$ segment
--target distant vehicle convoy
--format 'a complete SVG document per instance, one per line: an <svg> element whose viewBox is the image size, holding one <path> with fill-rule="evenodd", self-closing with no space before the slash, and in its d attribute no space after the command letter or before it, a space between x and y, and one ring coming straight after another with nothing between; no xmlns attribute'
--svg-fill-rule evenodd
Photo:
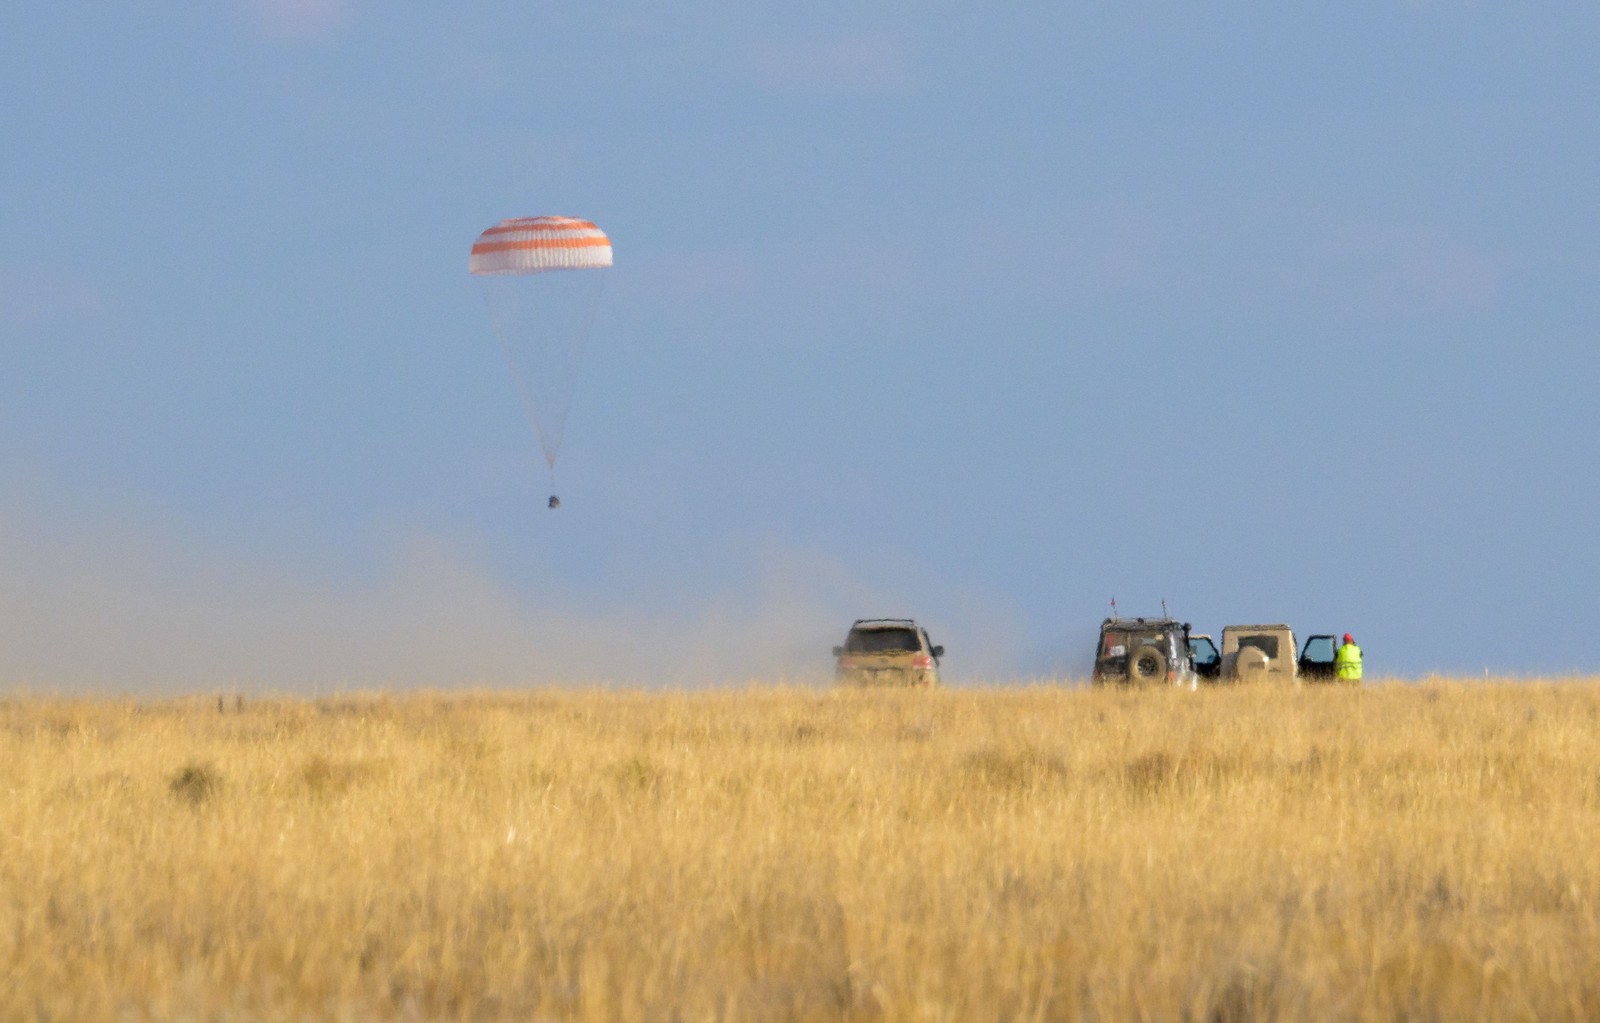
<svg viewBox="0 0 1600 1023"><path fill-rule="evenodd" d="M1107 618L1102 622L1092 676L1093 684L1166 684L1195 688L1201 683L1232 683L1256 681L1324 682L1337 680L1336 661L1337 640L1333 634L1310 635L1302 648L1297 648L1293 630L1287 624L1229 625L1222 630L1220 651L1210 635L1192 633L1190 624L1164 618Z"/></svg>
<svg viewBox="0 0 1600 1023"><path fill-rule="evenodd" d="M1222 629L1220 649L1210 634L1193 633L1191 625L1173 618L1111 617L1101 623L1091 679L1094 685L1168 685L1193 689L1205 684L1278 681L1292 683L1337 681L1336 655L1338 640L1333 634L1313 634L1297 649L1294 631L1286 624L1228 625ZM833 648L838 684L850 686L929 687L939 685L939 663L945 648L932 643L926 630L913 619L863 619L853 622L844 644Z"/></svg>

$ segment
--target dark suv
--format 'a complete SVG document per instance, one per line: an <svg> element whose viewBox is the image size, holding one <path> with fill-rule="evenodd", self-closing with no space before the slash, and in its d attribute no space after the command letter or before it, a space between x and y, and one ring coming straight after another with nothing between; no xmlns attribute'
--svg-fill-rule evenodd
<svg viewBox="0 0 1600 1023"><path fill-rule="evenodd" d="M932 644L926 631L913 620L893 619L855 620L843 645L833 648L836 665L836 679L840 684L864 686L875 685L932 687L939 684L938 661L944 654L944 647Z"/></svg>
<svg viewBox="0 0 1600 1023"><path fill-rule="evenodd" d="M1198 679L1190 638L1190 625L1170 618L1107 618L1102 622L1092 677L1094 685L1119 684L1158 684L1197 687Z"/></svg>

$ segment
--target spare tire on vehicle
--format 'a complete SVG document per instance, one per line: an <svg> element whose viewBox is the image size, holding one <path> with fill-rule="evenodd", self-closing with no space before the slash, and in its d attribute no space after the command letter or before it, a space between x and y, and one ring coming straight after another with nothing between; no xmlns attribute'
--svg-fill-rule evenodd
<svg viewBox="0 0 1600 1023"><path fill-rule="evenodd" d="M1128 676L1131 681L1138 682L1165 680L1168 669L1168 661L1164 654L1156 647L1146 646L1138 649L1129 655L1128 664Z"/></svg>
<svg viewBox="0 0 1600 1023"><path fill-rule="evenodd" d="M1234 675L1241 679L1257 678L1263 676L1267 670L1270 659L1264 651L1254 646L1244 646L1239 649L1234 662Z"/></svg>

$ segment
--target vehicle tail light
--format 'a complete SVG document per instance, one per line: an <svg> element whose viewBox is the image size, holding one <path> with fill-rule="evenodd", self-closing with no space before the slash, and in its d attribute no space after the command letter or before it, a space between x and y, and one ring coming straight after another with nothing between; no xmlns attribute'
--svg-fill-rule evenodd
<svg viewBox="0 0 1600 1023"><path fill-rule="evenodd" d="M1167 681L1171 682L1175 681L1175 671L1169 668L1167 675Z"/></svg>
<svg viewBox="0 0 1600 1023"><path fill-rule="evenodd" d="M932 668L932 660L931 656L924 654L917 654L912 659L912 667L920 669Z"/></svg>

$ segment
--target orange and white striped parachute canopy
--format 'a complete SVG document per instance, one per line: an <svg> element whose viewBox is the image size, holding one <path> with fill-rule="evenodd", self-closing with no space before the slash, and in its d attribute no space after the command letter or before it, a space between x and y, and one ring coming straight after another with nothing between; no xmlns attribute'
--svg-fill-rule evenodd
<svg viewBox="0 0 1600 1023"><path fill-rule="evenodd" d="M539 216L504 220L480 234L470 251L470 272L475 275L528 274L554 270L611 268L613 261L611 243L606 235L590 221L562 216Z"/></svg>

